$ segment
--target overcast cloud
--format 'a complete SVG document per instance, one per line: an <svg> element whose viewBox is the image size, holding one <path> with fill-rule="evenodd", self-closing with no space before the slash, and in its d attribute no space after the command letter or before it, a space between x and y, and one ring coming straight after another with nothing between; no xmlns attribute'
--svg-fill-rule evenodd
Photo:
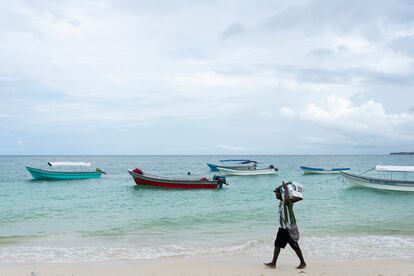
<svg viewBox="0 0 414 276"><path fill-rule="evenodd" d="M193 1L38 1L2 1L0 7L0 154L380 154L392 151L414 151L414 2L410 1Z"/></svg>

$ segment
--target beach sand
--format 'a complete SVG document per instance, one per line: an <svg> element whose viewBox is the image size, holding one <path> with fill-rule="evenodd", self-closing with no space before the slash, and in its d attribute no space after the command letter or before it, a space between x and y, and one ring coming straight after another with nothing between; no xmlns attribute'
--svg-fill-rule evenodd
<svg viewBox="0 0 414 276"><path fill-rule="evenodd" d="M298 260L281 257L278 267L275 269L268 268L263 265L264 259L250 256L225 256L203 255L204 256L182 257L172 257L153 260L127 261L115 261L95 263L0 263L0 276L128 276L147 275L151 276L162 275L201 275L199 276L208 275L214 276L223 275L244 275L248 276L261 275L377 275L409 275L414 276L414 260L410 259L387 259L352 261L308 261L308 267L302 270L295 269Z"/></svg>

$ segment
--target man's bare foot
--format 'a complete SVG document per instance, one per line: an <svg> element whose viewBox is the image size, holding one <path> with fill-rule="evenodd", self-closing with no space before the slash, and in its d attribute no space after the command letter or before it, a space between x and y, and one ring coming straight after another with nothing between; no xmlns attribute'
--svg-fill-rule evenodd
<svg viewBox="0 0 414 276"><path fill-rule="evenodd" d="M298 269L302 269L306 267L306 263L302 263L297 267L296 268Z"/></svg>
<svg viewBox="0 0 414 276"><path fill-rule="evenodd" d="M276 265L274 263L270 262L271 263L264 263L264 265L269 267L272 268L276 268Z"/></svg>

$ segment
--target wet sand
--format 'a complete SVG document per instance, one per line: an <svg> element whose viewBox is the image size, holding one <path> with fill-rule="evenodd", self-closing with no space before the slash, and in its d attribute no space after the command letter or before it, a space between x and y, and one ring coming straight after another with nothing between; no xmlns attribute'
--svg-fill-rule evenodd
<svg viewBox="0 0 414 276"><path fill-rule="evenodd" d="M256 275L260 276L273 275L387 275L409 275L414 276L414 260L410 259L387 259L352 261L336 261L308 260L308 265L305 269L299 270L295 268L298 260L287 257L281 256L277 269L266 268L263 264L266 260L257 257L249 256L226 256L204 255L203 256L162 258L154 260L126 261L97 262L93 263L0 263L0 276L111 276L150 275L148 276L163 275L198 275L202 276L209 275Z"/></svg>

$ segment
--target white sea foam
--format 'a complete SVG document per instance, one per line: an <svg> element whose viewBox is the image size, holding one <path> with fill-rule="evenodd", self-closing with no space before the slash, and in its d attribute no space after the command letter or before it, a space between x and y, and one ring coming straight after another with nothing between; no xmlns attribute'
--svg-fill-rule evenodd
<svg viewBox="0 0 414 276"><path fill-rule="evenodd" d="M304 250L312 252L312 258L325 259L330 259L334 260L339 259L365 259L388 258L410 258L414 257L414 237L410 236L373 236L345 237L330 236L322 238L320 237L314 237L304 238Z"/></svg>
<svg viewBox="0 0 414 276"><path fill-rule="evenodd" d="M300 245L305 255L312 259L333 260L373 259L382 258L414 258L414 236L384 236L370 235L368 236L337 236L315 237L305 237L300 240ZM252 248L249 254L260 256L269 256L273 249L273 243L268 243ZM294 256L293 250L289 250L289 246L287 246L288 250L286 250L287 254Z"/></svg>
<svg viewBox="0 0 414 276"><path fill-rule="evenodd" d="M114 260L137 260L154 259L163 257L184 256L188 256L213 253L222 253L242 250L246 248L250 242L245 244L225 247L211 247L207 248L185 247L174 245L162 247L125 248L117 247L77 247L69 248L47 247L29 247L25 246L11 247L6 247L0 248L0 256L1 262L90 262Z"/></svg>
<svg viewBox="0 0 414 276"><path fill-rule="evenodd" d="M240 244L225 246L190 246L176 245L145 247L136 248L132 247L66 247L18 246L0 247L0 258L1 262L90 262L114 260L135 260L154 259L163 257L182 256L191 256L203 254L221 254L232 253L245 254L263 257L269 257L273 250L273 240L251 240ZM327 237L305 237L300 242L302 249L307 257L313 259L336 260L369 259L382 258L414 258L414 237L410 236L370 236L348 237L329 236ZM294 255L293 251L289 249L283 254Z"/></svg>

